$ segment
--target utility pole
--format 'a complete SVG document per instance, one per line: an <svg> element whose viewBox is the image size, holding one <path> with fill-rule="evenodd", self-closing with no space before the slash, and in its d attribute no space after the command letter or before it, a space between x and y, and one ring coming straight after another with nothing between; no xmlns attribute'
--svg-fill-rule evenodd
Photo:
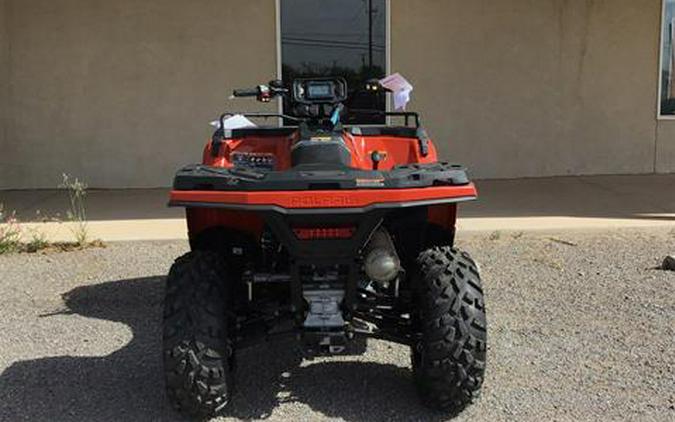
<svg viewBox="0 0 675 422"><path fill-rule="evenodd" d="M368 0L368 18L369 22L368 27L368 34L369 40L368 49L369 59L368 64L369 62L369 68L373 69L372 68L373 64L373 11L372 0Z"/></svg>

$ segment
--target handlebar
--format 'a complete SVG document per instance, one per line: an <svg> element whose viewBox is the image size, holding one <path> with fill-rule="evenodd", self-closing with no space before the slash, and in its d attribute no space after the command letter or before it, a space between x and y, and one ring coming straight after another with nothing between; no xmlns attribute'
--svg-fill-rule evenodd
<svg viewBox="0 0 675 422"><path fill-rule="evenodd" d="M317 121L323 119L331 122L333 126L337 126L340 122L345 109L343 102L347 99L349 94L347 84L344 78L338 77L332 78L323 77L319 78L302 78L294 80L291 88L287 88L281 80L273 80L266 84L259 85L253 88L239 89L234 89L230 99L238 97L255 97L259 102L268 103L277 97L284 97L293 108L295 114L302 116L309 120L313 119ZM419 117L414 113L388 113L378 110L348 110L352 114L365 114L383 116L399 116L405 118L405 125L408 126L410 116L414 118L416 127L419 127ZM391 92L382 86L379 80L373 79L366 82L366 91L372 94ZM287 116L282 116L288 120Z"/></svg>
<svg viewBox="0 0 675 422"><path fill-rule="evenodd" d="M286 95L289 91L279 82L275 81L271 81L269 85L260 85L254 88L246 89L234 89L232 97L255 97L258 101L266 103L271 101L274 97Z"/></svg>
<svg viewBox="0 0 675 422"><path fill-rule="evenodd" d="M236 97L256 97L258 96L260 92L259 88L253 88L251 89L237 89L233 90L233 96Z"/></svg>

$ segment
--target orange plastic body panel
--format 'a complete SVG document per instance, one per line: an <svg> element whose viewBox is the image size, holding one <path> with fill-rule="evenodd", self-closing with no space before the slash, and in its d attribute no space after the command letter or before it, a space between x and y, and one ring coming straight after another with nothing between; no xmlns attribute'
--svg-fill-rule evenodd
<svg viewBox="0 0 675 422"><path fill-rule="evenodd" d="M389 170L398 165L410 163L433 163L437 161L437 153L433 143L429 142L429 153L425 158L420 154L419 143L417 139L383 136L354 136L347 134L344 139L351 151L352 159L352 167L367 170L375 169L371 157L373 152L379 152L383 158L376 169L381 170Z"/></svg>
<svg viewBox="0 0 675 422"><path fill-rule="evenodd" d="M475 198L477 194L475 186L470 184L465 186L443 186L408 189L376 189L315 191L171 191L171 203L195 203L194 207L187 207L188 228L191 236L212 227L223 227L235 229L260 236L265 222L259 214L245 210L226 209L227 204L253 206L273 206L290 209L319 209L364 208L377 204L442 200L447 199L466 200ZM419 141L415 138L406 138L390 136L358 136L345 132L343 136L352 158L351 166L358 169L387 171L400 164L419 163L433 163L438 161L437 151L432 141L428 143L429 152L426 157L420 154ZM233 167L232 153L244 153L270 155L275 157L275 171L282 171L291 168L291 150L298 137L297 131L291 135L269 136L252 135L223 141L217 154L212 153L212 144L209 139L203 152L203 165L228 168ZM428 221L446 229L454 229L458 207L455 203L428 206ZM372 158L373 152L378 152L382 159L375 168ZM224 204L224 208L210 208L203 205Z"/></svg>
<svg viewBox="0 0 675 422"><path fill-rule="evenodd" d="M231 168L233 165L231 158L232 153L269 154L275 156L277 164L275 170L282 171L291 167L291 158L290 153L292 145L298 135L285 136L276 137L264 136L249 136L245 138L229 139L225 140L221 146L218 154L214 156L211 149L212 145L211 141L207 142L203 155L203 164L215 167Z"/></svg>
<svg viewBox="0 0 675 422"><path fill-rule="evenodd" d="M379 152L383 158L378 165L377 170L389 170L397 165L411 163L433 163L438 160L436 150L432 142L429 142L429 154L424 158L420 153L418 139L387 136L354 136L346 132L343 136L352 157L351 167L367 170L374 170L374 165L371 158L373 152ZM210 140L206 145L203 155L203 164L211 166L229 168L233 166L231 158L232 153L270 154L276 158L276 171L288 170L291 166L291 148L298 138L297 133L287 136L248 136L244 138L226 139L222 144L217 155L212 154Z"/></svg>

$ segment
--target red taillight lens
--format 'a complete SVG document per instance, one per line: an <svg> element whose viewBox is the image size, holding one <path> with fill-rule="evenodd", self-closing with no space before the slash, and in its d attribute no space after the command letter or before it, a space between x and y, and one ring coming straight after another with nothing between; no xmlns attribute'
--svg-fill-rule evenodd
<svg viewBox="0 0 675 422"><path fill-rule="evenodd" d="M294 228L293 231L297 238L301 240L332 239L348 239L354 236L355 231L354 227L315 227L311 228Z"/></svg>

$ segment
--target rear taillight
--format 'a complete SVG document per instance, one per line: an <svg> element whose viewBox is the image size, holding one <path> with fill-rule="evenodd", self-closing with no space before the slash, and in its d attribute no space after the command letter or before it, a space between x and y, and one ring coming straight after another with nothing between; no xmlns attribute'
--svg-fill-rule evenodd
<svg viewBox="0 0 675 422"><path fill-rule="evenodd" d="M296 237L301 240L333 239L347 239L352 238L355 232L355 227L313 227L309 228L305 227L306 228L293 228L293 231Z"/></svg>

